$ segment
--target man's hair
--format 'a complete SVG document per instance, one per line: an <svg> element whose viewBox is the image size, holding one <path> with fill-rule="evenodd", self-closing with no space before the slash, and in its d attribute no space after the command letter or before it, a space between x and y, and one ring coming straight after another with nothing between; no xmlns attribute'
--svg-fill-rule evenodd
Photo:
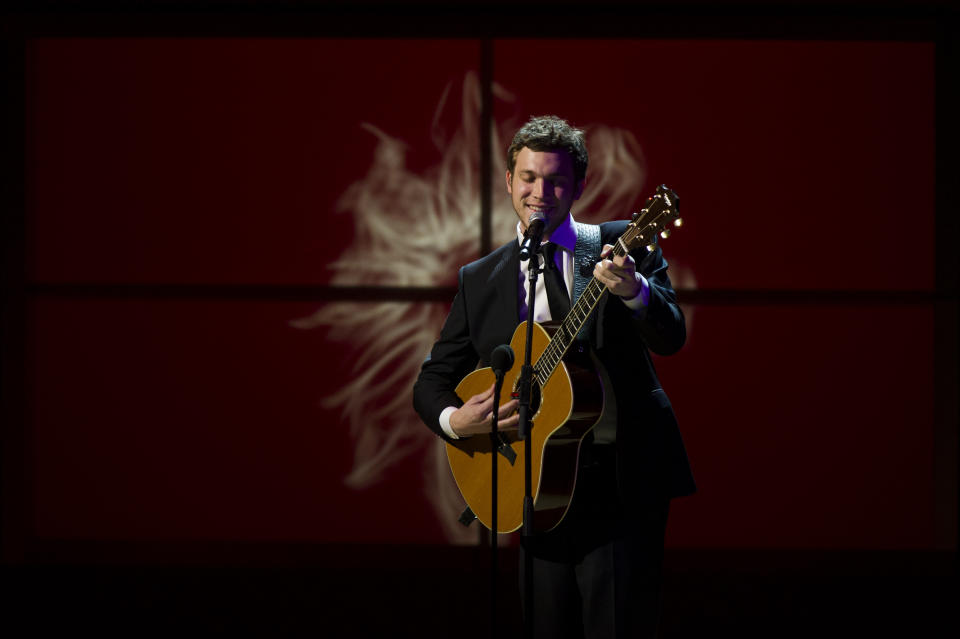
<svg viewBox="0 0 960 639"><path fill-rule="evenodd" d="M525 147L537 152L554 151L566 151L572 159L575 179L578 183L585 178L588 164L588 155L584 138L584 131L573 127L564 120L556 116L546 115L531 118L515 135L507 151L507 163L509 172L513 174L518 153Z"/></svg>

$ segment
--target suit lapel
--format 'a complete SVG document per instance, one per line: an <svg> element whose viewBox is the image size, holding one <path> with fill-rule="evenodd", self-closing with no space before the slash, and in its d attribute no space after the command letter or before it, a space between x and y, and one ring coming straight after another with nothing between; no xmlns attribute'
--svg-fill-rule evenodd
<svg viewBox="0 0 960 639"><path fill-rule="evenodd" d="M501 254L488 279L487 285L495 287L497 294L496 304L499 310L496 316L503 317L511 323L510 332L514 329L519 321L518 291L519 271L519 244L514 241L501 249Z"/></svg>

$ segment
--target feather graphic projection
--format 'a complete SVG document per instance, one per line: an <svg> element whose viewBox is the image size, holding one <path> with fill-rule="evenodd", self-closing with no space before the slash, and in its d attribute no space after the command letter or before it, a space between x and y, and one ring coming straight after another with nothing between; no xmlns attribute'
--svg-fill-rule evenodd
<svg viewBox="0 0 960 639"><path fill-rule="evenodd" d="M440 124L451 105L449 84L438 100L431 137L439 158L436 165L420 173L408 169L404 158L411 143L395 138L372 123L360 123L362 130L378 140L368 173L345 191L337 204L339 214L353 217L354 240L330 266L334 286L373 286L426 287L455 285L457 268L480 255L480 123L481 87L475 74L466 74L460 92L460 119L453 131L444 131ZM456 523L464 504L453 482L442 445L411 410L410 390L447 314L448 304L372 300L329 304L312 315L292 321L292 325L303 329L326 328L332 340L350 343L357 352L342 388L322 400L326 408L341 410L355 444L352 469L343 481L358 490L384 480L385 471L411 454L424 457L423 494L430 500L450 542L472 543L477 534ZM589 187L573 209L577 220L594 223L627 216L641 196L647 167L640 146L629 131L588 124L586 128L590 154ZM502 187L506 166L503 152L520 120L494 124L492 237L496 246L513 238L516 216ZM506 102L516 101L504 87L494 86L495 97Z"/></svg>

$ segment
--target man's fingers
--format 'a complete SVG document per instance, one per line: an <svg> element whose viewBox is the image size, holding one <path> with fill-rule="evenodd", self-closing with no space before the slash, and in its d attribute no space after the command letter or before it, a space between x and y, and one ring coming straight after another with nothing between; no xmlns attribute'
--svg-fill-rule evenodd
<svg viewBox="0 0 960 639"><path fill-rule="evenodd" d="M613 262L616 267L628 272L635 271L636 269L636 264L632 257L628 254L621 256L616 256L613 258Z"/></svg>
<svg viewBox="0 0 960 639"><path fill-rule="evenodd" d="M617 271L624 269L635 268L632 264L628 266L628 261L632 263L634 259L629 255L612 255L613 245L606 244L600 254L601 260L599 264L602 268Z"/></svg>
<svg viewBox="0 0 960 639"><path fill-rule="evenodd" d="M493 395L494 388L493 384L489 389L475 395L468 400L467 404L479 405L486 401L491 400Z"/></svg>
<svg viewBox="0 0 960 639"><path fill-rule="evenodd" d="M499 408L499 418L501 419L508 415L518 407L518 400L512 400L504 404L501 404ZM483 407L482 419L488 423L492 420L493 408L493 399L492 397L486 402L484 402Z"/></svg>
<svg viewBox="0 0 960 639"><path fill-rule="evenodd" d="M499 411L499 416L502 418L507 416L513 411L517 409L519 403L518 400L511 400L505 404L501 405Z"/></svg>
<svg viewBox="0 0 960 639"><path fill-rule="evenodd" d="M618 274L609 267L604 268L604 262L601 262L596 265L594 272L594 276L602 282L605 283L618 281Z"/></svg>
<svg viewBox="0 0 960 639"><path fill-rule="evenodd" d="M479 415L480 419L484 420L488 419L490 414L492 413L493 401L493 397L491 396L477 405Z"/></svg>
<svg viewBox="0 0 960 639"><path fill-rule="evenodd" d="M489 393L485 392L473 396L469 402L451 416L451 424L455 426L454 430L461 435L470 435L489 431L491 425L493 413L492 408L493 400L492 387ZM519 404L518 400L514 399L502 404L499 408L498 428L502 428L506 430L516 429L518 425L518 416L515 412ZM487 395L487 399L480 399Z"/></svg>
<svg viewBox="0 0 960 639"><path fill-rule="evenodd" d="M518 423L519 417L516 413L504 419L501 419L498 423L498 429L507 430L514 429L518 427Z"/></svg>

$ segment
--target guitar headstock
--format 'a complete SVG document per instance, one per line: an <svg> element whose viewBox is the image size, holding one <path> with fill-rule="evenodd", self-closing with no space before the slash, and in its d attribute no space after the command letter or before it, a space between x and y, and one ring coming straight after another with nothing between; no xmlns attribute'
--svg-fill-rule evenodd
<svg viewBox="0 0 960 639"><path fill-rule="evenodd" d="M633 214L632 220L618 242L626 253L639 246L646 245L647 249L651 251L655 248L654 239L658 233L664 238L669 237L672 228L679 228L683 222L679 215L679 199L676 193L664 185L656 187L656 194L647 200L645 207L639 212Z"/></svg>

